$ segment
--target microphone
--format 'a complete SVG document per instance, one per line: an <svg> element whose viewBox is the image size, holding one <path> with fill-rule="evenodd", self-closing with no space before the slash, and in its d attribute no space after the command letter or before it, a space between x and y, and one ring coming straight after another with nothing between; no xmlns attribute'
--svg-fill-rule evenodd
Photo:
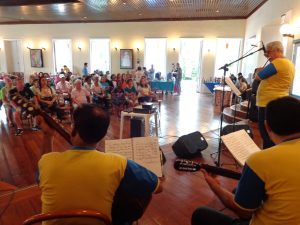
<svg viewBox="0 0 300 225"><path fill-rule="evenodd" d="M266 53L266 49L264 44L262 40L262 48L260 49L262 49L264 53Z"/></svg>
<svg viewBox="0 0 300 225"><path fill-rule="evenodd" d="M252 47L259 47L257 45L251 44Z"/></svg>

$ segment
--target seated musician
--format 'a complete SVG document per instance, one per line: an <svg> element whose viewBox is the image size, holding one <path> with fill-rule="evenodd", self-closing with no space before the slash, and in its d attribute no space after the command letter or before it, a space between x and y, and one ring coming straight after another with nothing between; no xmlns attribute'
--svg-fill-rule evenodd
<svg viewBox="0 0 300 225"><path fill-rule="evenodd" d="M300 224L300 216L299 212L300 206L300 178L299 174L300 168L299 160L300 156L300 100L290 97L283 97L267 103L266 112L266 125L268 133L276 145L266 150L255 153L248 158L244 167L241 179L234 195L222 187L218 181L204 170L202 171L205 179L212 190L220 199L224 205L234 211L241 219L234 219L215 210L205 207L198 208L193 214L192 219L192 225L229 224L247 224L258 225L265 224L272 225L295 224ZM241 221L242 218L249 221Z"/></svg>
<svg viewBox="0 0 300 225"><path fill-rule="evenodd" d="M74 83L75 88L73 89L71 93L71 97L74 108L75 108L82 104L86 103L90 103L90 92L86 90L86 89L82 87L82 81L79 79L77 79Z"/></svg>
<svg viewBox="0 0 300 225"><path fill-rule="evenodd" d="M23 131L22 120L21 116L24 111L24 109L22 109L22 105L19 104L19 101L14 101L15 97L19 97L23 99L22 102L32 100L36 107L38 106L37 98L36 97L33 93L29 87L25 87L23 78L17 78L16 81L16 87L10 90L9 92L9 96L10 104L12 107L13 115L17 129L15 135L18 136L22 135ZM32 130L34 131L38 131L39 129L38 124L37 126L36 116L33 116L33 125Z"/></svg>
<svg viewBox="0 0 300 225"><path fill-rule="evenodd" d="M73 129L71 133L71 137L73 145L72 149L62 152L52 152L52 144L54 132L44 123L41 124L44 135L44 145L45 147L44 152L51 152L43 155L38 164L39 172L39 185L42 191L42 211L47 212L71 209L87 209L99 211L113 219L113 225L130 224L131 221L120 221L120 218L114 217L112 218L111 213L118 216L118 212L112 212L112 206L115 193L125 193L130 198L145 198L161 191L160 182L156 175L133 161L127 159L120 155L108 153L104 153L96 150L97 143L106 135L110 121L109 114L98 106L93 104L83 104L74 110L73 117ZM83 224L92 224L90 223L80 223Z"/></svg>

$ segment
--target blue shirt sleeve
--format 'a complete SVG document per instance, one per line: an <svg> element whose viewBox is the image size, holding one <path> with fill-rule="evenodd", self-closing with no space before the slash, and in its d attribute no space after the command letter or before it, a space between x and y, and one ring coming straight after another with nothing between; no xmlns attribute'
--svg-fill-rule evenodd
<svg viewBox="0 0 300 225"><path fill-rule="evenodd" d="M243 208L251 210L257 209L265 198L265 184L250 167L246 164L245 164L242 175L235 194L235 202L240 206Z"/></svg>
<svg viewBox="0 0 300 225"><path fill-rule="evenodd" d="M124 175L119 187L119 190L133 196L141 197L146 196L153 193L158 183L158 179L156 175L150 171L131 160L127 160L127 164Z"/></svg>
<svg viewBox="0 0 300 225"><path fill-rule="evenodd" d="M267 79L267 78L272 76L273 75L277 73L277 71L273 63L271 63L268 65L262 70L258 73L258 77L259 76L261 80Z"/></svg>

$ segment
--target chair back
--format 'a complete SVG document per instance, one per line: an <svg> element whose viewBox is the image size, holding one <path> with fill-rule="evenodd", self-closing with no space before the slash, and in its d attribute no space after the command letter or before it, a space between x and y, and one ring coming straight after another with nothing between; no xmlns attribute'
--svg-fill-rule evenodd
<svg viewBox="0 0 300 225"><path fill-rule="evenodd" d="M110 219L104 214L95 210L90 210L77 209L73 210L69 210L52 212L39 214L33 216L27 219L23 222L23 225L29 225L34 224L45 221L57 219L76 218L93 218L98 220L103 224L107 225L111 225Z"/></svg>

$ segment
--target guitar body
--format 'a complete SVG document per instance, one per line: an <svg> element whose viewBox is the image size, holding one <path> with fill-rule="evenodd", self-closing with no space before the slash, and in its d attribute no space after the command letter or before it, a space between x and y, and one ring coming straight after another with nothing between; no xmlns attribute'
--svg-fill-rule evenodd
<svg viewBox="0 0 300 225"><path fill-rule="evenodd" d="M150 202L152 198L152 195L146 196L139 198L132 196L127 193L122 192L118 189L115 195L112 207L112 224L115 225L124 224L124 222L133 222L141 218Z"/></svg>

